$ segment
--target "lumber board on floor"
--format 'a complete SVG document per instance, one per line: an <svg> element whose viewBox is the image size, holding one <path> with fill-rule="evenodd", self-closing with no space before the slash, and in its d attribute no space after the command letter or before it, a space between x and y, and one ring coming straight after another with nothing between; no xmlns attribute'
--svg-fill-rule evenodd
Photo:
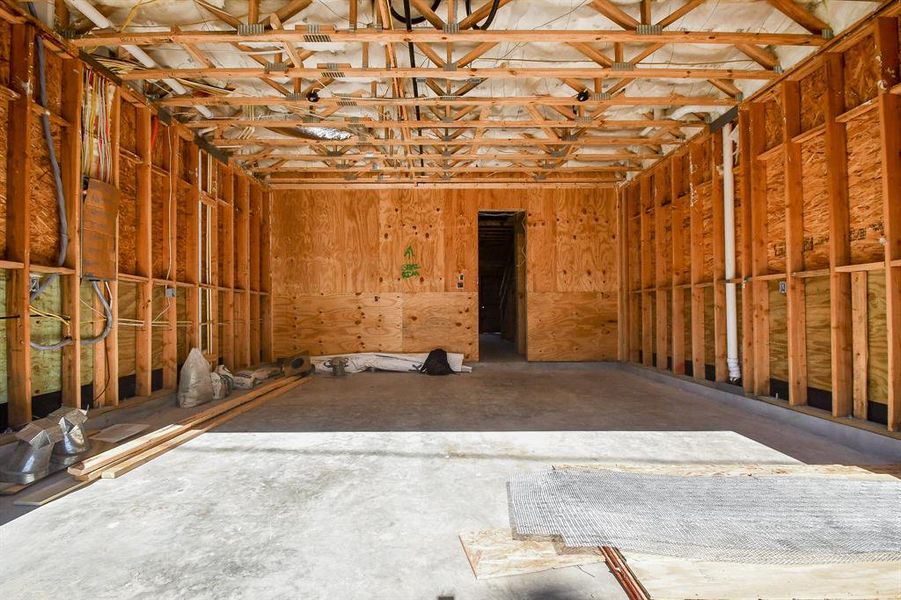
<svg viewBox="0 0 901 600"><path fill-rule="evenodd" d="M254 399L184 432L177 436L154 446L145 451L103 469L101 475L102 479L114 479L124 474L166 452L197 437L205 432L222 424L237 416L255 408L275 397L308 381L307 379L295 379L283 386L270 390Z"/></svg>
<svg viewBox="0 0 901 600"><path fill-rule="evenodd" d="M54 500L77 490L90 484L91 480L78 480L71 476L67 476L57 481L41 487L26 494L21 497L14 500L13 504L19 506L42 506Z"/></svg>
<svg viewBox="0 0 901 600"><path fill-rule="evenodd" d="M70 467L68 471L72 476L83 477L96 470L110 465L136 453L144 451L184 433L199 424L253 400L262 395L288 385L297 378L288 378L278 380L214 406L176 423L168 425L85 460Z"/></svg>

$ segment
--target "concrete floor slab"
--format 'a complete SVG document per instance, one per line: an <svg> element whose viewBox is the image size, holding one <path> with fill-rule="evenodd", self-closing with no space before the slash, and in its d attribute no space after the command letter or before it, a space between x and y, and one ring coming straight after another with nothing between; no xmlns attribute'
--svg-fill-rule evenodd
<svg viewBox="0 0 901 600"><path fill-rule="evenodd" d="M477 366L472 374L440 378L411 374L366 373L339 379L320 377L156 459L118 480L100 481L0 526L0 551L5 559L0 598L21 598L193 598L566 599L625 597L604 565L593 565L485 581L475 581L457 536L463 532L509 525L505 484L512 472L543 469L558 463L634 462L639 463L874 463L883 458L847 448L823 436L646 379L612 365L499 363Z"/></svg>

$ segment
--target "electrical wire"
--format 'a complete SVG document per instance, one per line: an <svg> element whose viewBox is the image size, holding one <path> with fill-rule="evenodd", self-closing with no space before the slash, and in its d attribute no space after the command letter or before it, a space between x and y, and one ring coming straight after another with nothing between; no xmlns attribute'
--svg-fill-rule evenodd
<svg viewBox="0 0 901 600"><path fill-rule="evenodd" d="M489 14L486 19L481 25L477 24L472 25L472 29L478 29L487 30L493 22L499 7L500 0L492 0L492 5ZM471 16L471 4L470 0L465 0L465 5L467 16Z"/></svg>
<svg viewBox="0 0 901 600"><path fill-rule="evenodd" d="M60 167L51 130L46 87L46 60L44 42L40 34L36 34L35 39L38 68L38 98L42 109L41 118L43 132L54 182L54 189L59 211L59 231L60 243L57 261L59 267L64 265L69 243L68 230L68 219ZM59 274L53 273L40 279L31 291L29 297L29 313L34 312L38 315L56 319L68 324L64 317L38 309L33 306L34 301L45 291L50 284L59 278ZM107 302L100 289L97 281L92 281L92 287L103 305L107 319L104 330L101 335L95 338L87 338L80 340L83 345L99 342L107 337L112 326L112 313L111 302ZM31 347L40 350L57 350L72 344L74 340L68 336L52 344L42 344L29 340ZM27 2L27 8L32 17L37 18L37 13L33 2Z"/></svg>
<svg viewBox="0 0 901 600"><path fill-rule="evenodd" d="M425 15L411 18L410 13L409 0L404 0L404 8L406 14L402 15L397 12L389 0L388 4L391 13L394 18L399 21L404 22L407 24L409 31L411 25L416 24L422 24L426 19ZM440 5L442 0L433 0L431 7L430 7L433 13Z"/></svg>

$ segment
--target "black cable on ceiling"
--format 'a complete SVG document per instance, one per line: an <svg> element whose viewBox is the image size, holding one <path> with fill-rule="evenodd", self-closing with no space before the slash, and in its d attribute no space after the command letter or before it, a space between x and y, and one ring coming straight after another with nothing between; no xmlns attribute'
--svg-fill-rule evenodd
<svg viewBox="0 0 901 600"><path fill-rule="evenodd" d="M410 13L409 1L405 0L404 3L405 14L403 15L399 14L394 8L389 1L389 7L392 15L396 20L407 23L408 29L414 24L420 24L426 20L425 16L420 16L411 18ZM433 12L438 8L442 0L434 0L430 8Z"/></svg>
<svg viewBox="0 0 901 600"><path fill-rule="evenodd" d="M472 29L478 29L487 30L493 22L500 4L500 0L492 0L492 4L490 12L485 21L480 25L476 24L472 25ZM465 0L465 4L467 16L471 16L472 13L471 8L471 0Z"/></svg>

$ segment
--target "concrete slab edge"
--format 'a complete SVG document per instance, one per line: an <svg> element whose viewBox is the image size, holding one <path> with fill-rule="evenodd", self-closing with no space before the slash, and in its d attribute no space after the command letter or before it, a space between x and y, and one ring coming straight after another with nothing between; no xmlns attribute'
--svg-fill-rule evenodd
<svg viewBox="0 0 901 600"><path fill-rule="evenodd" d="M755 414L772 418L781 422L830 439L837 443L858 451L878 456L886 463L901 463L901 440L896 438L821 417L794 410L717 387L715 383L706 384L643 366L630 363L617 363L620 369L643 377L661 383L748 411Z"/></svg>

